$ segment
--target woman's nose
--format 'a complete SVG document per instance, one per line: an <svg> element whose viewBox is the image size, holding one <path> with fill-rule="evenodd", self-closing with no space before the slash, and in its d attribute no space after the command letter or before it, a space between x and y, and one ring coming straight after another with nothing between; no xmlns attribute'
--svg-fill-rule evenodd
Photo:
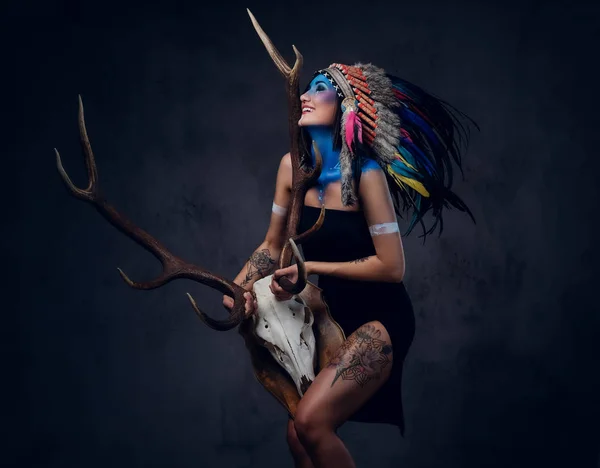
<svg viewBox="0 0 600 468"><path fill-rule="evenodd" d="M309 100L310 98L308 94L308 92L305 93L300 96L300 98L301 102L305 102Z"/></svg>

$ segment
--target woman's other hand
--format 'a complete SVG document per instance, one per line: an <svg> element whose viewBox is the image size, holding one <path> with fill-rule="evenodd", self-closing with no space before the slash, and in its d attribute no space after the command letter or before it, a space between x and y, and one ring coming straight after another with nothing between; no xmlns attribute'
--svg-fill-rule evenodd
<svg viewBox="0 0 600 468"><path fill-rule="evenodd" d="M296 263L286 268L276 270L272 276L272 280L269 287L272 293L273 293L277 300L288 300L292 298L294 294L291 294L286 291L278 284L277 279L278 279L286 275L293 284L297 281L298 277L298 272Z"/></svg>
<svg viewBox="0 0 600 468"><path fill-rule="evenodd" d="M248 291L244 293L245 303L245 313L246 319L256 313L258 306L256 300L251 292ZM224 295L223 298L223 306L230 312L234 304L233 300L230 296Z"/></svg>

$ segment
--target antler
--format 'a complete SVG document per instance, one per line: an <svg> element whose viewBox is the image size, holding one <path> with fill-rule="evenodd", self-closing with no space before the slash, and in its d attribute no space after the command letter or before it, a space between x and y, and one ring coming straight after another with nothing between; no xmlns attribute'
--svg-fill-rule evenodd
<svg viewBox="0 0 600 468"><path fill-rule="evenodd" d="M244 318L245 306L245 300L243 296L246 290L240 286L220 276L185 261L169 252L160 242L119 213L101 195L98 188L98 178L96 165L85 125L83 106L80 95L78 120L80 135L80 140L88 171L89 183L88 187L83 190L73 184L63 168L59 152L55 149L58 170L67 187L74 196L90 203L112 224L158 258L163 267L163 272L158 278L145 282L135 282L129 279L122 270L118 268L120 274L127 284L133 288L147 290L157 288L175 279L182 278L190 279L206 285L234 298L234 303L229 318L224 320L216 320L210 317L200 310L192 296L187 293L189 299L198 316L210 327L216 330L223 331L231 329L240 324Z"/></svg>
<svg viewBox="0 0 600 468"><path fill-rule="evenodd" d="M303 240L321 227L324 219L325 211L323 206L320 215L314 226L301 235L296 235L306 192L312 183L319 177L322 167L322 158L317 146L313 143L316 160L315 167L308 173L302 167L302 160L309 160L307 155L300 154L300 141L301 135L298 123L301 116L301 107L299 87L299 76L303 61L303 57L294 45L292 45L296 58L293 68L289 66L248 8L247 10L254 27L278 69L286 79L288 102L288 118L290 137L290 151L292 167L292 197L286 229L286 236L288 240L282 250L279 261L279 269L290 266L292 253L296 259L298 267L298 279L296 283L292 283L288 278L282 277L278 280L282 288L292 294L299 294L306 286L307 276L303 261L294 241Z"/></svg>

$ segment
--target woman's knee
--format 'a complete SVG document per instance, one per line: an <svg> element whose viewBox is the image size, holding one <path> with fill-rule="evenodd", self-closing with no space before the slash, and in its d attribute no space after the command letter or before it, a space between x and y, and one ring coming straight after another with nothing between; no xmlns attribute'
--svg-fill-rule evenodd
<svg viewBox="0 0 600 468"><path fill-rule="evenodd" d="M314 412L307 408L305 408L300 405L297 411L294 423L295 434L303 446L309 445L314 446L322 439L322 436L328 432L334 432L332 428L321 418Z"/></svg>

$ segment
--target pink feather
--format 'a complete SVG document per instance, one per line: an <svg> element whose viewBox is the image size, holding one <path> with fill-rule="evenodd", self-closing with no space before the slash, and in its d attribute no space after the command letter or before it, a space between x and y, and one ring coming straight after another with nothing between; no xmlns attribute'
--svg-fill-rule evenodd
<svg viewBox="0 0 600 468"><path fill-rule="evenodd" d="M349 149L353 148L353 143L356 135L362 144L362 123L360 119L355 111L351 110L348 114L345 129L345 134L346 142Z"/></svg>

